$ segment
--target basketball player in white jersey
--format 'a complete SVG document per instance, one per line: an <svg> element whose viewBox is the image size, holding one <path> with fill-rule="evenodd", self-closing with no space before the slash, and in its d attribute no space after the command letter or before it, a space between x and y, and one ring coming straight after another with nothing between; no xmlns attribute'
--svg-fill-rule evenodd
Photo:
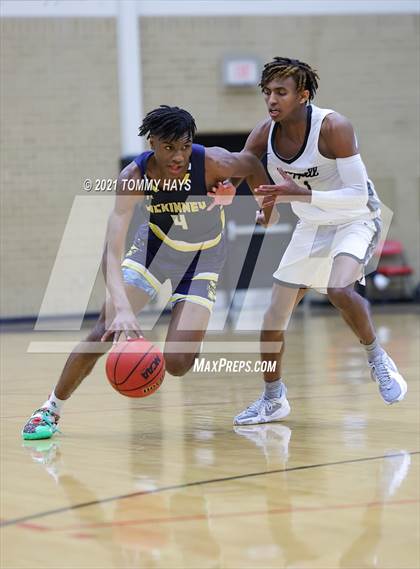
<svg viewBox="0 0 420 569"><path fill-rule="evenodd" d="M265 225L276 222L279 218L274 203L289 203L298 218L298 223L278 268L275 272L271 303L265 314L261 337L262 361L276 361L276 371L264 373L265 387L262 396L234 418L235 425L248 425L281 420L291 412L286 396L287 392L281 376L281 362L284 349L284 334L294 308L310 287L326 294L365 349L373 380L378 384L380 394L387 405L404 399L408 387L392 360L378 343L369 311L369 303L354 290L355 283L363 279L365 267L377 244L381 226L379 201L360 155L353 127L347 119L333 110L319 108L311 104L318 86L318 74L308 65L296 59L276 57L264 66L260 83L270 117L256 126L248 138L245 149L260 157L266 154L268 171L275 185L258 187L254 193L264 197L264 208L258 220Z"/></svg>

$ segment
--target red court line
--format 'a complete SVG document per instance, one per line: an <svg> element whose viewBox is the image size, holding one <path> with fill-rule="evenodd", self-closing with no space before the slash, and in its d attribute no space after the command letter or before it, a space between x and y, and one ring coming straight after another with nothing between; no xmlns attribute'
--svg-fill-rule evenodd
<svg viewBox="0 0 420 569"><path fill-rule="evenodd" d="M25 523L17 524L20 528L39 531L58 532L64 532L77 530L94 529L143 525L150 525L218 519L251 517L300 513L325 512L339 510L366 508L377 508L381 507L411 505L419 503L420 499L406 499L404 500L380 501L366 502L354 504L354 503L335 504L328 506L304 506L296 507L290 506L279 508L241 512L230 512L218 514L204 514L164 517L165 518L151 518L92 523L88 524L77 524L58 528ZM90 537L90 534L78 533L73 537Z"/></svg>
<svg viewBox="0 0 420 569"><path fill-rule="evenodd" d="M24 522L20 524L19 525L19 526L25 529L30 529L30 530L43 532L52 530L49 527L38 524L36 524L28 522Z"/></svg>

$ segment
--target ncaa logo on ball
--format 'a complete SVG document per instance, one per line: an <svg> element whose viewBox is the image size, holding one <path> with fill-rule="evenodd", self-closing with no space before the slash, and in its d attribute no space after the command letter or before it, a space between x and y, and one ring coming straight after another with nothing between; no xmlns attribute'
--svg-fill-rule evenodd
<svg viewBox="0 0 420 569"><path fill-rule="evenodd" d="M147 380L148 378L158 366L160 364L161 360L160 356L158 354L149 366L141 374L144 379Z"/></svg>

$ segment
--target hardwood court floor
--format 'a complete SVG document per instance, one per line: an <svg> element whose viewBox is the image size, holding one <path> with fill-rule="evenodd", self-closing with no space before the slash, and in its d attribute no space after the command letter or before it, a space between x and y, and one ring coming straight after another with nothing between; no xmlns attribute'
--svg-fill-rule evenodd
<svg viewBox="0 0 420 569"><path fill-rule="evenodd" d="M410 384L406 401L388 408L379 397L375 386L369 379L364 355L338 317L328 313L296 319L289 333L285 375L293 414L283 423L233 429L232 417L261 392L257 374L190 373L182 380L168 376L159 392L147 399L132 401L116 394L106 383L102 361L63 410L62 434L48 441L22 443L19 429L30 412L44 400L64 361L64 354L26 353L29 341L57 337L50 334L12 332L2 335L2 569L207 568L419 568L419 464L419 318L413 314L377 314L375 318L382 340ZM250 357L224 354L228 359ZM229 335L221 338L228 345Z"/></svg>

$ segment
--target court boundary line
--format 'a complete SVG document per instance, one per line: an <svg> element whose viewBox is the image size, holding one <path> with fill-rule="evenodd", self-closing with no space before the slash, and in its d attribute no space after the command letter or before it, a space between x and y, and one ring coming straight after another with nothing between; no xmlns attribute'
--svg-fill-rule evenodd
<svg viewBox="0 0 420 569"><path fill-rule="evenodd" d="M53 515L71 511L78 509L130 498L139 496L159 493L167 491L178 490L191 487L243 479L275 474L313 469L318 468L371 461L402 456L403 452L389 454L370 457L366 457L316 464L304 465L288 468L284 468L225 477L212 479L202 480L141 491L100 499L59 508L25 516L0 521L0 527L6 527ZM412 451L407 453L411 456L420 454L420 451Z"/></svg>

